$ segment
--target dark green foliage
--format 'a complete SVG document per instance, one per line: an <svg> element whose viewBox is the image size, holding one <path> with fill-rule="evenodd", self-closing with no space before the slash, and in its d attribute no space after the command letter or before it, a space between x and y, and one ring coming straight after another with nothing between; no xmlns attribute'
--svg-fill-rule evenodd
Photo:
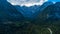
<svg viewBox="0 0 60 34"><path fill-rule="evenodd" d="M49 30L47 29L50 28L51 29L53 33L51 34L60 34L60 30L59 32L60 28L60 3L59 2L55 4L51 5L53 4L50 2L43 5L40 7L39 5L40 9L39 7L40 10L38 11L39 13L36 17L35 19L26 18L19 12L20 10L19 11L12 5L5 0L1 0L0 1L0 34L50 34ZM5 3L2 2L4 1ZM1 3L2 3L2 4L1 5ZM50 4L49 5L49 3L50 3ZM47 6L46 7L46 5L47 5ZM34 10L35 10L35 9L34 8Z"/></svg>

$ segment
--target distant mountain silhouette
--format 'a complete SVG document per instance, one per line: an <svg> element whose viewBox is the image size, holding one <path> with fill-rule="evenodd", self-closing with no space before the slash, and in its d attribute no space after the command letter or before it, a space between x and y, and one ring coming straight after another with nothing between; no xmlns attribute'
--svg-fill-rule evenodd
<svg viewBox="0 0 60 34"><path fill-rule="evenodd" d="M8 2L6 1L8 0L0 0L0 22L13 21L18 21L22 20L23 16L20 12L18 12L16 8Z"/></svg>

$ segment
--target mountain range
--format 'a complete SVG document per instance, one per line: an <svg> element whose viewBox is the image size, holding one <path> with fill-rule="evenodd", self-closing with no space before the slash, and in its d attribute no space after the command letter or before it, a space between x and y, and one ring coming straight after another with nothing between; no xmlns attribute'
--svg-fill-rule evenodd
<svg viewBox="0 0 60 34"><path fill-rule="evenodd" d="M18 22L28 19L33 19L33 21L36 19L40 19L43 20L50 19L48 20L53 19L54 19L58 18L59 20L60 16L60 2L56 2L55 4L52 2L45 2L43 5L39 6L41 5L36 5L29 7L16 5L12 5L8 2L6 1L8 0L0 0L0 22L9 22L14 21L12 22L20 21ZM4 3L3 4L3 2L4 2ZM38 20L38 21L39 21L40 20Z"/></svg>
<svg viewBox="0 0 60 34"><path fill-rule="evenodd" d="M58 24L56 25L60 24L60 2L56 2L56 3L48 6L41 12L39 13L38 18L39 19L41 19L37 21L39 21L42 20L43 24L56 24L54 25ZM44 21L44 22L43 23L43 21Z"/></svg>
<svg viewBox="0 0 60 34"><path fill-rule="evenodd" d="M0 22L4 22L13 21L18 21L23 19L23 15L19 12L18 11L15 7L8 2L6 1L8 0L0 0Z"/></svg>
<svg viewBox="0 0 60 34"><path fill-rule="evenodd" d="M43 10L48 6L54 4L51 2L45 2L42 6L38 5L30 6L31 7L21 6L15 5L17 6L15 6L18 11L22 13L24 17L31 18L33 18L37 16L38 14L39 13Z"/></svg>

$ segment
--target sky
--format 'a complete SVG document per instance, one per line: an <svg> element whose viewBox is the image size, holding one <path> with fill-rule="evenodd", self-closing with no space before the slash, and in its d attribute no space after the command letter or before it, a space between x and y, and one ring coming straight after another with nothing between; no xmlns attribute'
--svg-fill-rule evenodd
<svg viewBox="0 0 60 34"><path fill-rule="evenodd" d="M24 5L28 7L35 5L41 5L45 2L49 1L56 2L60 1L60 0L6 0L9 2L13 5L17 5L24 6Z"/></svg>
<svg viewBox="0 0 60 34"><path fill-rule="evenodd" d="M60 2L60 0L47 0L49 1Z"/></svg>

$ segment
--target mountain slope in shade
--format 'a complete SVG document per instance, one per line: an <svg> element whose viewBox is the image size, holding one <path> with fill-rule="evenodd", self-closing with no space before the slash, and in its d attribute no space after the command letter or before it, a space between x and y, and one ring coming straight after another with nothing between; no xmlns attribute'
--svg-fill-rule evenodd
<svg viewBox="0 0 60 34"><path fill-rule="evenodd" d="M60 20L60 3L58 1L56 4L50 5L45 8L38 16L41 20L43 20L45 24L55 24L59 24ZM45 23L45 22L46 22L47 23Z"/></svg>
<svg viewBox="0 0 60 34"><path fill-rule="evenodd" d="M34 14L38 11L40 6L35 5L35 6L28 7L24 6L20 7L22 6L15 6L18 11L22 13L24 17L29 18L34 18Z"/></svg>
<svg viewBox="0 0 60 34"><path fill-rule="evenodd" d="M43 10L48 6L54 4L51 2L45 2L42 6L38 5L39 6L35 5L30 7L22 6L15 6L17 10L23 14L25 18L26 17L29 18L33 18L37 16L38 14L39 13Z"/></svg>
<svg viewBox="0 0 60 34"><path fill-rule="evenodd" d="M43 13L41 14L44 14L44 17L46 13L47 18L49 18L53 16L55 16L52 18L56 17L54 18L59 18L60 14L60 6L58 2L57 3L49 6L42 11ZM44 11L45 12L43 12L43 11Z"/></svg>
<svg viewBox="0 0 60 34"><path fill-rule="evenodd" d="M7 21L17 21L22 20L23 16L20 12L18 12L14 6L7 2L7 0L0 0L0 21L4 22Z"/></svg>
<svg viewBox="0 0 60 34"><path fill-rule="evenodd" d="M46 2L41 6L40 6L38 11L35 13L37 17L46 7L47 7L54 4L52 3L54 2Z"/></svg>

